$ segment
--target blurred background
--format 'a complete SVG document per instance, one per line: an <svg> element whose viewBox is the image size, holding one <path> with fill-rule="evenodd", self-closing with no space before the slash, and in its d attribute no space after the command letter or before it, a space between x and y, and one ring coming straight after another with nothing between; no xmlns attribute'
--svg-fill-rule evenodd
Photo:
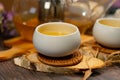
<svg viewBox="0 0 120 80"><path fill-rule="evenodd" d="M5 10L10 11L14 0L0 0L0 4L1 2L4 6Z"/></svg>
<svg viewBox="0 0 120 80"><path fill-rule="evenodd" d="M95 1L95 4L97 3L97 4L102 5L104 7L104 11L102 12L102 15L100 14L100 16L97 17L96 16L94 16L90 18L86 18L86 17L90 17L89 14L88 15L86 15L82 13L83 15L82 15L82 18L81 15L79 15L77 14L77 17L80 16L80 18L78 19L78 22L74 21L75 18L76 18L76 11L74 10L75 9L78 11L77 9L78 9L78 7L81 7L81 6L77 6L76 2L75 4L73 4L71 3L71 5L66 4L67 5L66 10L67 12L64 12L65 16L64 16L64 21L67 22L77 25L81 32L84 33L87 31L90 32L90 30L91 28L90 27L93 26L94 23L96 19L103 16L106 16L106 15L113 15L115 13L116 10L120 8L120 0L100 0L101 1L101 4L99 4L100 2L98 0L65 0L68 1L68 3L70 3L70 1L75 2L75 1L81 1L81 2L86 1L87 2L88 1L94 2ZM19 0L0 0L0 36L4 38L11 38L11 37L14 37L19 35L22 35L21 32L19 30L16 30L16 27L15 27L16 25L14 24L14 22L13 22L13 16L16 14L11 11L12 9L13 4L15 4L14 1L16 1L16 2L19 1ZM86 9L87 10L87 8L84 8L85 6L82 4L82 6L84 9L81 9L81 8L79 9L79 14L80 12L85 11L84 9ZM91 6L89 6L89 8L93 7L94 3L88 3L89 5L91 5ZM83 28L83 26L88 26L90 29L87 30L86 28ZM69 13L68 12L74 13L75 15L73 16L73 14L72 14L72 17L71 17L71 14ZM40 0L41 2L42 3L42 1L50 1L50 0ZM98 10L96 10L97 12L96 13L98 15L98 12L100 12L99 9ZM20 0L24 2L24 1L27 1L27 0ZM35 1L35 0L28 0L30 2L30 1ZM68 9L72 5L71 9ZM85 25L81 25L83 22ZM33 33L33 29L32 29L32 32L30 34ZM69 19L69 17L74 19ZM51 1L55 1L55 0L51 0ZM62 1L62 0L58 0L58 1ZM32 10L34 11L32 7ZM89 21L92 21L92 22L89 22ZM27 28L27 29L30 29L30 28ZM16 8L17 9L16 12L19 8L18 9ZM72 9L73 11L70 10ZM18 4L17 2L16 4ZM72 9L73 7L74 9ZM89 13L88 11L87 13ZM106 13L104 14L104 12ZM86 22L85 20L87 20ZM35 23L37 23L34 21ZM90 10L93 11L93 10ZM81 24L80 21L81 21ZM110 1L112 1L110 2ZM63 3L61 2L61 3ZM106 10L108 10L106 11ZM82 22L82 21L84 21ZM81 27L82 26L82 28ZM29 33L30 31L28 33ZM64 0L63 0L64 1ZM97 1L98 1L98 2ZM103 1L103 2L102 2ZM87 4L87 3L86 3ZM42 5L42 4L41 4ZM24 6L25 7L25 6ZM83 7L84 6L84 7ZM57 8L57 7L56 7ZM76 8L75 8L76 7ZM98 7L99 8L99 7ZM95 9L94 10L95 10ZM85 15L85 16L84 16ZM62 19L62 18L61 19ZM29 19L30 20L30 19ZM31 23L31 22L30 22ZM33 25L33 24L32 24ZM24 28L25 29L25 28ZM89 30L89 31L88 30ZM26 32L25 32L26 33ZM25 37L26 37L26 36Z"/></svg>
<svg viewBox="0 0 120 80"><path fill-rule="evenodd" d="M7 9L8 11L11 10L12 5L14 0L0 0L0 4L1 2L4 6L6 11ZM120 8L120 0L116 0L116 1L113 5L112 7L111 5L111 8L109 10L112 11L113 10L114 13L114 11L115 10L111 9L112 8L116 8L114 9ZM108 11L108 12L109 12L109 11Z"/></svg>

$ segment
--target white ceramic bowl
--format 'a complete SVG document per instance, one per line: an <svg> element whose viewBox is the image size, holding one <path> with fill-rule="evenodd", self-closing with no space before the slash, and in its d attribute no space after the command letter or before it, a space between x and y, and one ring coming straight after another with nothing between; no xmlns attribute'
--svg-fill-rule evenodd
<svg viewBox="0 0 120 80"><path fill-rule="evenodd" d="M72 54L73 51L79 48L81 39L80 37L80 33L77 27L74 25L68 23L62 22L48 22L50 23L45 23L37 26L34 32L33 39L33 43L35 47L41 54L52 57L61 57L66 56ZM64 33L64 35L58 35L57 36L58 32L59 34Z"/></svg>
<svg viewBox="0 0 120 80"><path fill-rule="evenodd" d="M102 18L98 19L95 23L95 24L93 28L93 35L96 41L102 45L110 48L120 48L120 18Z"/></svg>

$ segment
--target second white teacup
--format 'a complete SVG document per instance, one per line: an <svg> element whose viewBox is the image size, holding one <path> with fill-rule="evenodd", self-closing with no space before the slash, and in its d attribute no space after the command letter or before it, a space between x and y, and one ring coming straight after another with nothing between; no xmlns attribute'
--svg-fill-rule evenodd
<svg viewBox="0 0 120 80"><path fill-rule="evenodd" d="M95 24L93 28L93 35L96 41L102 45L110 48L120 48L120 19L118 18L102 18L98 19L95 23Z"/></svg>
<svg viewBox="0 0 120 80"><path fill-rule="evenodd" d="M81 40L80 35L80 33L77 27L74 25L68 23L62 22L48 22L50 23L45 23L37 26L34 32L33 39L33 43L35 47L41 54L52 57L61 57L66 56L72 54L73 51L79 48Z"/></svg>

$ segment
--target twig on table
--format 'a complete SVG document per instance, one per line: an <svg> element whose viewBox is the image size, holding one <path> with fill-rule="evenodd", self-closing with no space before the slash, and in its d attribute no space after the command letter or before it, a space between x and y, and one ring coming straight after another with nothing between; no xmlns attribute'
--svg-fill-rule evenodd
<svg viewBox="0 0 120 80"><path fill-rule="evenodd" d="M89 69L85 71L85 74L83 78L81 79L83 80L87 80L90 76L92 74L92 70L89 65L88 62L91 58L92 57L86 59L86 63Z"/></svg>

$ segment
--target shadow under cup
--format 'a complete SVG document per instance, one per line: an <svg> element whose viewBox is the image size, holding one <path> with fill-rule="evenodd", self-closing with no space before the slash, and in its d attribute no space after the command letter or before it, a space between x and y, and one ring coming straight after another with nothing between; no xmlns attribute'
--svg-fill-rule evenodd
<svg viewBox="0 0 120 80"><path fill-rule="evenodd" d="M61 57L66 56L72 54L73 51L79 48L80 44L80 33L77 27L71 24L63 22L52 22L48 23L45 23L40 25L35 29L33 37L33 42L35 46L35 47L41 54L52 57Z"/></svg>

